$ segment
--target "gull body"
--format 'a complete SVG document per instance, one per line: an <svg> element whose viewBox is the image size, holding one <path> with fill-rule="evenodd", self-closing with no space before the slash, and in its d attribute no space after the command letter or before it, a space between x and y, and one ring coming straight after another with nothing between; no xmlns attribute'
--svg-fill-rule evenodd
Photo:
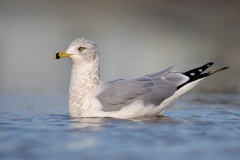
<svg viewBox="0 0 240 160"><path fill-rule="evenodd" d="M172 72L173 65L166 68L157 73L149 74L137 79L133 79L129 80L121 79L105 83L100 80L100 72L99 61L100 63L99 53L96 44L84 38L78 38L71 43L66 51L57 53L53 58L57 59L70 57L72 64L71 78L69 88L69 102L68 111L70 117L104 117L125 118L123 119L151 116L161 115L178 100L181 96L192 88L205 78L210 75L219 71L226 69L226 67L213 71L204 73L202 72L213 64L212 62L206 64L202 66L183 73L179 72Z"/></svg>

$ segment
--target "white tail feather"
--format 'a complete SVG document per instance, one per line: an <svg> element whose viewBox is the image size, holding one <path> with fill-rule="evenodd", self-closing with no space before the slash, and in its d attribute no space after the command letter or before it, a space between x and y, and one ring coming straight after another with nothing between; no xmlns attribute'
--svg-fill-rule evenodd
<svg viewBox="0 0 240 160"><path fill-rule="evenodd" d="M202 80L205 78L200 78L202 79L199 79L195 81L189 83L185 85L179 89L170 97L163 101L160 105L160 106L163 110L161 111L159 115L161 115L171 107L180 97L191 89L195 86Z"/></svg>

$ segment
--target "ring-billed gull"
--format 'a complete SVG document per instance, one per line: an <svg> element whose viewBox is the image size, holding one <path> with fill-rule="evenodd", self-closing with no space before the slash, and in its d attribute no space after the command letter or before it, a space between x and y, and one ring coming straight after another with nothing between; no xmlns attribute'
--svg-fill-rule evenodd
<svg viewBox="0 0 240 160"><path fill-rule="evenodd" d="M157 73L149 74L137 79L126 80L124 79L115 80L104 84L100 79L99 54L96 44L84 38L80 38L75 40L71 43L66 51L60 52L54 55L55 59L65 58L69 57L73 62L72 67L70 84L69 89L69 104L68 108L69 116L74 117L104 117L127 118L134 118L138 117L162 115L166 110L174 104L179 97L188 91L208 76L220 71L229 68L227 67L204 73L204 71L214 63L210 62L200 67L184 72L172 72L173 64Z"/></svg>

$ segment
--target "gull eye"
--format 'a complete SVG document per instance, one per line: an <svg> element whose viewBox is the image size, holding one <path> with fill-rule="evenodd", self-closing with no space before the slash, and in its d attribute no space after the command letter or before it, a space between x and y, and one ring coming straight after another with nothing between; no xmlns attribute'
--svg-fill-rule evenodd
<svg viewBox="0 0 240 160"><path fill-rule="evenodd" d="M82 51L86 49L85 47L79 47L79 51Z"/></svg>

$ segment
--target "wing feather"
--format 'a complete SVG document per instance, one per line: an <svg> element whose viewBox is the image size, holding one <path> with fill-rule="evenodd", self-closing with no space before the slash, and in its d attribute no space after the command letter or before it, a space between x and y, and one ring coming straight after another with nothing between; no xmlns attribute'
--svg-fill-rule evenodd
<svg viewBox="0 0 240 160"><path fill-rule="evenodd" d="M158 105L167 98L173 95L177 89L178 85L185 83L189 78L180 73L176 72L172 72L173 65L168 67L157 73L149 74L137 79L127 80L121 79L113 81L107 83L107 86L97 97L103 106L103 111L119 111L121 108L130 104L137 100L143 100L145 105L151 104Z"/></svg>

